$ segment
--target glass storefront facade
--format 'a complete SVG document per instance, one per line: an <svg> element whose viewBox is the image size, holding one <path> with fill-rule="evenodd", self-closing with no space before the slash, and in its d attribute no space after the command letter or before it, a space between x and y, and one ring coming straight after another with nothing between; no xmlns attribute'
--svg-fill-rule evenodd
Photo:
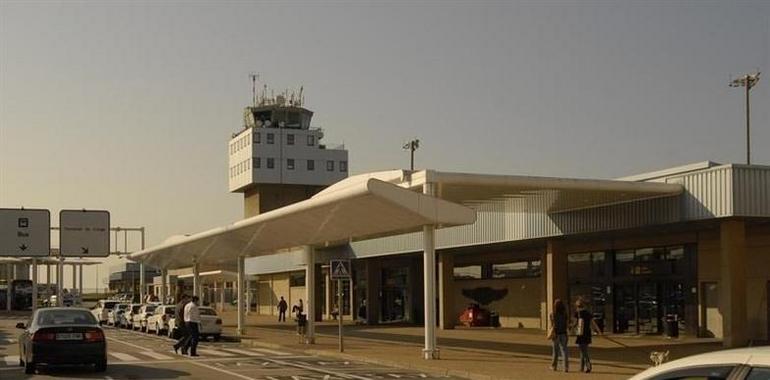
<svg viewBox="0 0 770 380"><path fill-rule="evenodd" d="M670 246L575 253L568 255L569 292L571 305L579 298L586 302L603 331L621 334L660 334L664 332L664 320L676 317L680 331L694 334L697 324L696 263L696 247L687 245Z"/></svg>

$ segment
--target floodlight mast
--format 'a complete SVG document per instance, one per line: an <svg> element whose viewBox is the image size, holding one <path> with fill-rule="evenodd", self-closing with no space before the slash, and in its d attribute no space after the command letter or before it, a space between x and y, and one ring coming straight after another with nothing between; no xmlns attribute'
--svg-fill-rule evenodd
<svg viewBox="0 0 770 380"><path fill-rule="evenodd" d="M419 139L414 139L412 140L407 142L403 145L403 149L406 150L410 150L410 170L414 172L414 153L419 147Z"/></svg>
<svg viewBox="0 0 770 380"><path fill-rule="evenodd" d="M746 161L747 165L751 165L751 154L750 131L750 91L758 82L761 74L758 70L755 74L746 74L730 82L730 87L745 87L746 115Z"/></svg>

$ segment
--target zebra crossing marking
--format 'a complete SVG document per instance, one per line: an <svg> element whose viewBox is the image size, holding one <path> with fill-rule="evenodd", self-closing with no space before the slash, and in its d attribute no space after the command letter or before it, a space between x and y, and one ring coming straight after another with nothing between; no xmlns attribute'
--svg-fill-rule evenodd
<svg viewBox="0 0 770 380"><path fill-rule="evenodd" d="M153 351L141 351L137 353L153 358L153 359L166 360L172 360L173 358L169 356Z"/></svg>
<svg viewBox="0 0 770 380"><path fill-rule="evenodd" d="M19 362L19 356L17 355L10 355L4 357L4 361L6 365L11 366L17 365Z"/></svg>
<svg viewBox="0 0 770 380"><path fill-rule="evenodd" d="M108 354L122 361L139 361L140 359L133 356L125 353L115 352L108 352Z"/></svg>

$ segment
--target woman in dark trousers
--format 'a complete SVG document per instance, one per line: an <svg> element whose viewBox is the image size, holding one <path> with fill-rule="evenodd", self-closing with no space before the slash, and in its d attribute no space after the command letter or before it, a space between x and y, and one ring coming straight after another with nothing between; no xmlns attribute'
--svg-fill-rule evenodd
<svg viewBox="0 0 770 380"><path fill-rule="evenodd" d="M173 347L176 354L180 348L183 354L186 355L188 351L190 342L190 334L184 322L184 308L189 301L188 295L181 294L176 298L180 300L175 309L175 323L179 333L179 338Z"/></svg>
<svg viewBox="0 0 770 380"><path fill-rule="evenodd" d="M560 299L555 299L553 307L554 312L550 315L551 331L549 331L549 336L552 341L552 362L551 366L552 370L556 371L558 367L558 362L560 355L563 361L563 368L564 372L568 372L569 366L569 358L567 345L568 321L568 316L566 306Z"/></svg>
<svg viewBox="0 0 770 380"><path fill-rule="evenodd" d="M593 318L593 315L590 311L586 309L584 301L579 299L575 305L577 310L575 314L576 334L577 335L576 342L580 350L580 354L581 372L591 373L592 367L589 355L588 348L592 341L592 331L596 331L597 334L602 334Z"/></svg>

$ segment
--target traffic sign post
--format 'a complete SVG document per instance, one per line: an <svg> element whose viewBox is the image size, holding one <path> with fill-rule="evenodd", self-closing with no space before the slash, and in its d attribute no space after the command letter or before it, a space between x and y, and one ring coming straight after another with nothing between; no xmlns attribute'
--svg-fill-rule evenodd
<svg viewBox="0 0 770 380"><path fill-rule="evenodd" d="M344 352L343 331L343 280L351 280L351 264L350 260L342 259L334 259L330 261L330 277L337 280L337 299L339 346L339 352Z"/></svg>
<svg viewBox="0 0 770 380"><path fill-rule="evenodd" d="M0 256L21 257L41 257L50 255L50 214L49 210L41 209L25 209L0 209Z"/></svg>
<svg viewBox="0 0 770 380"><path fill-rule="evenodd" d="M63 257L107 257L110 252L110 215L108 211L98 210L62 210L59 215L60 235L60 255Z"/></svg>

